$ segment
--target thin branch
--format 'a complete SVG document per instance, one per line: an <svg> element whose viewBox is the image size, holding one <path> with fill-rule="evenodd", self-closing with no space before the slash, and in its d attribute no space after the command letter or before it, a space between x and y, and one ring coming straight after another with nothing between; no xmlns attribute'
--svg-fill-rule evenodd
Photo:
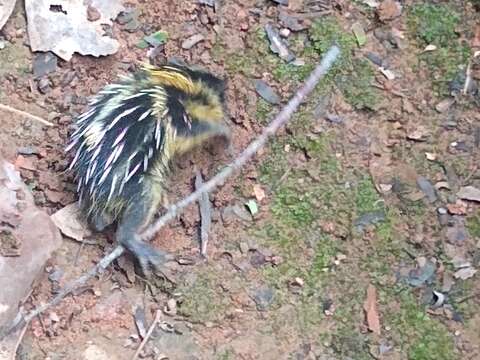
<svg viewBox="0 0 480 360"><path fill-rule="evenodd" d="M314 89L318 82L328 71L340 53L338 46L333 46L326 54L320 63L311 74L302 87L298 90L296 94L274 119L263 131L259 137L255 140L232 162L219 173L211 179L203 184L200 188L174 205L161 217L152 224L142 235L143 239L149 240L167 223L173 219L186 207L200 198L202 194L210 192L225 181L234 172L238 170L258 152L266 143L269 138L273 135L285 124L289 121L292 115L310 92Z"/></svg>
<svg viewBox="0 0 480 360"><path fill-rule="evenodd" d="M45 125L49 126L53 126L54 124L42 118L24 111L20 110L4 104L0 104L0 109L3 110L19 115L24 116L33 120L35 120Z"/></svg>
<svg viewBox="0 0 480 360"><path fill-rule="evenodd" d="M170 209L142 234L144 239L150 239L168 222L175 218L180 211L190 204L200 199L202 195L211 191L224 182L233 172L238 170L249 160L266 144L267 140L279 130L279 128L288 122L295 111L315 87L319 81L329 70L341 52L337 46L333 46L326 54L322 60L296 94L274 119L264 130L260 136L254 141L240 154L238 158L231 163L224 169L210 180L204 183L194 192L171 207ZM101 259L98 264L93 267L86 273L77 279L71 282L49 302L36 308L24 316L17 316L17 321L5 332L0 334L0 340L7 334L22 324L28 324L31 320L51 307L59 303L63 298L71 293L76 289L106 269L113 261L124 253L125 249L119 244L115 249Z"/></svg>
<svg viewBox="0 0 480 360"><path fill-rule="evenodd" d="M208 238L211 225L211 204L209 198L208 193L203 193L199 200L199 205L201 221L200 228L201 255L206 257L207 252ZM203 184L203 179L199 170L196 174L195 185L195 189L199 189Z"/></svg>
<svg viewBox="0 0 480 360"><path fill-rule="evenodd" d="M160 320L161 314L161 310L157 310L156 313L155 317L149 329L138 348L135 353L132 359L133 360L137 359L137 358L145 346L152 334L155 328L159 322Z"/></svg>
<svg viewBox="0 0 480 360"><path fill-rule="evenodd" d="M91 279L101 273L117 258L124 252L124 248L119 245L111 252L104 257L93 267L87 272L80 277L68 284L49 302L39 306L34 310L33 310L23 317L18 317L18 321L11 326L6 332L5 334L7 334L21 325L30 323L31 320L51 307L57 304L65 297L82 285L83 285ZM3 334L0 334L0 339L2 338Z"/></svg>

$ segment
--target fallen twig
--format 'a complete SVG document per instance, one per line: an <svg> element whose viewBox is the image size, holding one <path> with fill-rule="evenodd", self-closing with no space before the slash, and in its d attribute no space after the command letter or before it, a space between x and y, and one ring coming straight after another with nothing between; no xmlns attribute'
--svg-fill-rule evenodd
<svg viewBox="0 0 480 360"><path fill-rule="evenodd" d="M53 126L54 124L42 118L24 111L20 110L4 104L0 104L0 109L3 110L11 112L37 121L40 122L45 125L49 126Z"/></svg>
<svg viewBox="0 0 480 360"><path fill-rule="evenodd" d="M289 121L292 115L304 100L307 95L313 90L318 82L329 70L341 52L337 46L333 46L326 54L322 60L296 94L281 111L263 131L261 135L248 146L237 158L218 174L208 181L204 183L191 194L169 208L169 210L145 231L141 236L145 239L150 239L167 223L176 217L182 209L200 199L203 194L211 191L224 182L233 172L238 170L249 160L266 144L267 140L279 130L279 128ZM17 317L19 320L12 325L5 333L7 334L21 324L28 324L34 317L60 302L63 298L98 274L102 272L117 258L122 255L125 250L120 244L114 250L102 258L98 264L83 275L70 283L49 302L36 308L23 317ZM0 333L0 340L5 335Z"/></svg>
<svg viewBox="0 0 480 360"><path fill-rule="evenodd" d="M467 65L465 77L465 81L462 93L465 95L468 93L472 79L471 72L472 60L469 60L468 64ZM474 59L479 56L480 56L480 51L476 51L478 52L475 52L472 58Z"/></svg>
<svg viewBox="0 0 480 360"><path fill-rule="evenodd" d="M266 143L269 138L273 135L285 124L289 121L292 115L300 105L308 94L313 90L318 82L328 71L340 53L338 46L333 46L326 54L320 63L311 74L302 87L298 90L296 94L273 120L263 131L260 136L249 145L237 158L211 179L203 184L200 188L172 206L169 209L166 213L152 224L141 236L145 239L150 239L167 223L176 217L181 210L192 203L196 201L205 193L210 192L225 181L234 172L238 170L258 152Z"/></svg>
<svg viewBox="0 0 480 360"><path fill-rule="evenodd" d="M206 257L207 252L208 238L211 225L211 204L209 198L208 193L203 193L199 200L199 205L201 221L200 228L201 255ZM203 183L203 179L200 171L197 171L196 176L195 185L195 189L199 189Z"/></svg>
<svg viewBox="0 0 480 360"><path fill-rule="evenodd" d="M145 346L152 334L157 324L159 323L161 315L161 311L157 309L155 317L148 331L137 349L133 357L132 356L132 360L135 360L139 355Z"/></svg>
<svg viewBox="0 0 480 360"><path fill-rule="evenodd" d="M95 276L101 273L117 258L124 252L124 248L119 245L111 252L105 256L91 269L80 277L66 285L52 300L38 307L22 317L17 317L17 321L3 334L0 334L0 341L3 336L14 330L19 326L24 324L28 324L31 320L51 307L57 304L66 296Z"/></svg>

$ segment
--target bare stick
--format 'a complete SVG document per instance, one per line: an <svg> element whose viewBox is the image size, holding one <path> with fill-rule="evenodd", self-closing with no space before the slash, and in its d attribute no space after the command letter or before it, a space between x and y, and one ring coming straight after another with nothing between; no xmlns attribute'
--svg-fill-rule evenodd
<svg viewBox="0 0 480 360"><path fill-rule="evenodd" d="M6 334L23 324L28 324L31 320L51 307L57 304L65 297L82 285L97 275L101 273L117 258L124 252L124 248L119 245L115 249L100 260L96 265L83 275L65 286L52 300L45 304L39 306L34 310L33 310L23 317L18 317L18 321L11 326L9 330L6 331ZM2 338L3 334L0 334L0 339Z"/></svg>
<svg viewBox="0 0 480 360"><path fill-rule="evenodd" d="M157 309L155 317L149 329L132 358L132 360L138 359L137 358L145 346L152 334L155 328L159 322L160 320L161 315L161 311Z"/></svg>
<svg viewBox="0 0 480 360"><path fill-rule="evenodd" d="M315 69L297 93L274 119L264 130L260 136L254 141L242 152L238 158L231 163L222 171L207 182L202 184L196 191L174 205L143 234L143 238L148 239L152 238L166 223L176 217L181 210L190 204L198 200L203 194L211 191L221 184L235 171L239 169L249 160L253 157L258 150L264 146L270 136L274 135L276 131L288 121L307 95L312 91L320 79L326 74L337 58L340 53L338 46L333 46L326 54L322 61ZM0 339L21 324L27 324L35 317L60 302L63 298L98 274L102 272L117 258L122 255L125 250L120 244L114 250L102 258L99 263L83 275L69 284L49 302L36 308L23 317L19 315L19 320L14 323L4 334L0 334Z"/></svg>
<svg viewBox="0 0 480 360"><path fill-rule="evenodd" d="M302 87L298 90L296 94L274 119L263 131L259 137L255 140L232 162L219 173L200 187L196 191L170 207L168 211L151 225L142 235L143 239L150 239L167 223L173 219L187 206L196 201L205 193L210 192L225 181L233 172L238 170L258 152L265 144L269 138L273 135L285 124L289 121L292 115L310 92L314 89L318 82L328 71L340 53L338 46L333 46L325 55L321 62L311 74Z"/></svg>
<svg viewBox="0 0 480 360"><path fill-rule="evenodd" d="M205 257L207 253L208 237L211 225L211 204L209 198L208 193L203 193L199 200L199 205L201 220L200 234L201 248L201 255ZM203 184L203 179L200 171L197 171L196 176L195 185L195 189L199 189Z"/></svg>
<svg viewBox="0 0 480 360"><path fill-rule="evenodd" d="M3 110L11 112L37 121L45 125L49 126L53 126L54 124L42 118L24 111L20 110L17 109L7 105L1 104L0 105L0 109Z"/></svg>

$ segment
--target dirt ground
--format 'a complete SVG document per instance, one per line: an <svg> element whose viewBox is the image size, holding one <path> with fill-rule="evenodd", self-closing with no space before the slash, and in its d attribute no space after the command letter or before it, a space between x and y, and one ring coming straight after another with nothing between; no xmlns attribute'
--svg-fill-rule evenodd
<svg viewBox="0 0 480 360"><path fill-rule="evenodd" d="M97 279L32 321L17 354L18 359L131 359L159 309L162 319L139 357L147 359L404 359L421 360L480 359L480 231L479 202L461 195L466 186L480 189L480 91L480 61L472 56L480 47L479 1L378 1L272 0L218 1L215 9L201 1L131 0L125 3L138 17L136 27L116 21L111 32L122 45L116 55L100 58L76 56L68 63L58 59L57 69L42 79L34 79L24 11L20 3L0 34L0 102L48 119L55 125L48 128L34 121L1 113L0 152L18 168L35 197L36 204L51 214L76 200L75 187L64 148L73 127L73 118L84 110L89 96L148 58L148 50L138 45L143 37L159 30L168 32L168 40L152 60L155 64L174 57L206 68L227 79L228 125L233 129L233 154L239 153L292 95L334 41L342 47L342 59L281 133L239 174L210 196L213 210L207 261L199 256L199 209L195 204L158 233L152 244L181 258L171 266L175 284L161 279L145 280L135 274L130 257L122 257ZM48 301L60 288L86 271L113 247L113 233L95 234L96 245L81 244L66 237L25 304L27 310ZM192 191L197 168L209 179L234 156L211 144L176 161L169 185L169 201L174 202ZM296 60L288 64L270 49L264 26L269 23L277 27ZM271 104L256 92L255 79L263 79L280 98L280 104ZM204 40L186 50L183 42L199 32ZM469 62L472 85L464 87ZM258 206L256 214L246 203Z"/></svg>

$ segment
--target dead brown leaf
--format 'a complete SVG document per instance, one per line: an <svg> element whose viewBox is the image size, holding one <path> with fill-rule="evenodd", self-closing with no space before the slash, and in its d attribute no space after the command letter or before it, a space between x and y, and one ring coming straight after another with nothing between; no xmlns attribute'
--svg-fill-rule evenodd
<svg viewBox="0 0 480 360"><path fill-rule="evenodd" d="M472 41L472 47L480 47L480 24L477 24L475 28L475 32L474 37Z"/></svg>
<svg viewBox="0 0 480 360"><path fill-rule="evenodd" d="M92 235L88 227L81 214L81 212L77 204L73 203L61 209L52 215L51 214L51 218L55 224L60 230L63 234L71 238L81 242L83 241L86 236Z"/></svg>
<svg viewBox="0 0 480 360"><path fill-rule="evenodd" d="M260 202L266 197L265 192L261 186L257 184L253 186L253 191L256 199Z"/></svg>
<svg viewBox="0 0 480 360"><path fill-rule="evenodd" d="M467 207L466 203L460 200L459 200L454 204L447 204L447 208L449 212L450 213L454 215L465 215L467 211Z"/></svg>
<svg viewBox="0 0 480 360"><path fill-rule="evenodd" d="M402 6L397 1L391 0L384 0L380 5L377 10L377 12L378 16L381 21L386 21L391 20L400 16L402 11Z"/></svg>
<svg viewBox="0 0 480 360"><path fill-rule="evenodd" d="M24 169L34 171L37 169L33 160L34 159L30 157L26 157L22 155L19 155L16 160L15 163L15 168L18 169Z"/></svg>
<svg viewBox="0 0 480 360"><path fill-rule="evenodd" d="M476 188L472 186L466 186L461 188L459 192L457 194L458 197L465 200L474 201L480 202L480 189Z"/></svg>
<svg viewBox="0 0 480 360"><path fill-rule="evenodd" d="M364 310L366 314L366 318L368 329L374 333L380 335L381 331L381 326L377 306L377 291L375 287L370 283L367 290L367 295L366 300L364 304Z"/></svg>
<svg viewBox="0 0 480 360"><path fill-rule="evenodd" d="M289 0L288 3L288 8L293 11L298 11L302 10L304 4L304 0Z"/></svg>

